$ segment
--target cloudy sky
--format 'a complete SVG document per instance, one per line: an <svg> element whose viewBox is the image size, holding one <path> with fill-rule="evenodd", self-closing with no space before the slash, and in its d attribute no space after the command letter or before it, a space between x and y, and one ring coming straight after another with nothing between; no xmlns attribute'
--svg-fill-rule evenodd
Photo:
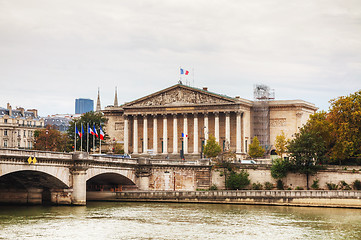
<svg viewBox="0 0 361 240"><path fill-rule="evenodd" d="M260 83L268 85L275 90L276 99L301 99L314 103L321 109L328 110L330 99L355 92L361 88L361 0L355 0L246 0L143 0L109 0L105 1L83 0L0 0L0 106L5 108L8 101L14 107L37 108L42 116L59 113L74 113L75 98L89 98L96 100L98 86L100 90L102 107L113 104L115 87L117 86L119 103L127 102L176 84L179 79L179 66L191 71L190 78L182 80L200 88L207 86L211 91L231 96L240 96L247 99L253 99L253 86Z"/></svg>

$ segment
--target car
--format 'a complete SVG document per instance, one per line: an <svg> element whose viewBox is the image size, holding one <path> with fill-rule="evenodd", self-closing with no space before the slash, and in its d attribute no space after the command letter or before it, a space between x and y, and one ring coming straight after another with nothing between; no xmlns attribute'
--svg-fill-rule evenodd
<svg viewBox="0 0 361 240"><path fill-rule="evenodd" d="M241 163L244 164L257 164L256 161L252 160L241 160Z"/></svg>

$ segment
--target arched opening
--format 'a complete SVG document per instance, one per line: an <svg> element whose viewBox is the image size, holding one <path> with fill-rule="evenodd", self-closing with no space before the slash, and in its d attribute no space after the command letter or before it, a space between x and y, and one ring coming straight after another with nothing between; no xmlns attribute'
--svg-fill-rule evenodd
<svg viewBox="0 0 361 240"><path fill-rule="evenodd" d="M270 156L271 155L277 155L277 153L275 149L271 150Z"/></svg>
<svg viewBox="0 0 361 240"><path fill-rule="evenodd" d="M57 178L44 172L25 170L23 171L18 171L6 174L0 177L0 203L5 204L52 204L52 194L55 192L60 192L69 187L66 184Z"/></svg>
<svg viewBox="0 0 361 240"><path fill-rule="evenodd" d="M91 178L87 181L87 191L106 191L115 192L124 191L135 190L138 188L137 187L133 181L126 177L120 174L114 173L103 173L105 174L100 174Z"/></svg>

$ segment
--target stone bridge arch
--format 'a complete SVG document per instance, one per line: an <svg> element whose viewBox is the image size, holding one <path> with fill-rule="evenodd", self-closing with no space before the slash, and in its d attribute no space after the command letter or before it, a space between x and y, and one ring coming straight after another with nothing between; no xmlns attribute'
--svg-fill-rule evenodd
<svg viewBox="0 0 361 240"><path fill-rule="evenodd" d="M88 191L110 190L115 191L121 191L125 189L137 189L138 187L136 182L136 178L135 171L131 169L108 169L92 168L88 169L86 178L87 188Z"/></svg>
<svg viewBox="0 0 361 240"><path fill-rule="evenodd" d="M70 172L68 167L39 165L41 164L35 165L25 165L5 164L1 164L0 167L0 178L8 174L15 173L21 171L27 171L38 172L49 175L57 179L65 184L67 188L71 187L70 179L69 176Z"/></svg>

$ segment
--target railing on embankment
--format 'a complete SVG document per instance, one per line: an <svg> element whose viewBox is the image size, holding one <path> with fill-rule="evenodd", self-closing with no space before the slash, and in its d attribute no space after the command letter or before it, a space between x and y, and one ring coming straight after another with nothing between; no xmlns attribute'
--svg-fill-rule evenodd
<svg viewBox="0 0 361 240"><path fill-rule="evenodd" d="M222 190L218 191L156 191L118 192L114 194L115 201L137 201L160 202L171 202L194 203L217 203L240 204L275 205L292 206L306 206L329 207L361 208L361 191L346 191L302 190L237 190L233 191L229 190Z"/></svg>

